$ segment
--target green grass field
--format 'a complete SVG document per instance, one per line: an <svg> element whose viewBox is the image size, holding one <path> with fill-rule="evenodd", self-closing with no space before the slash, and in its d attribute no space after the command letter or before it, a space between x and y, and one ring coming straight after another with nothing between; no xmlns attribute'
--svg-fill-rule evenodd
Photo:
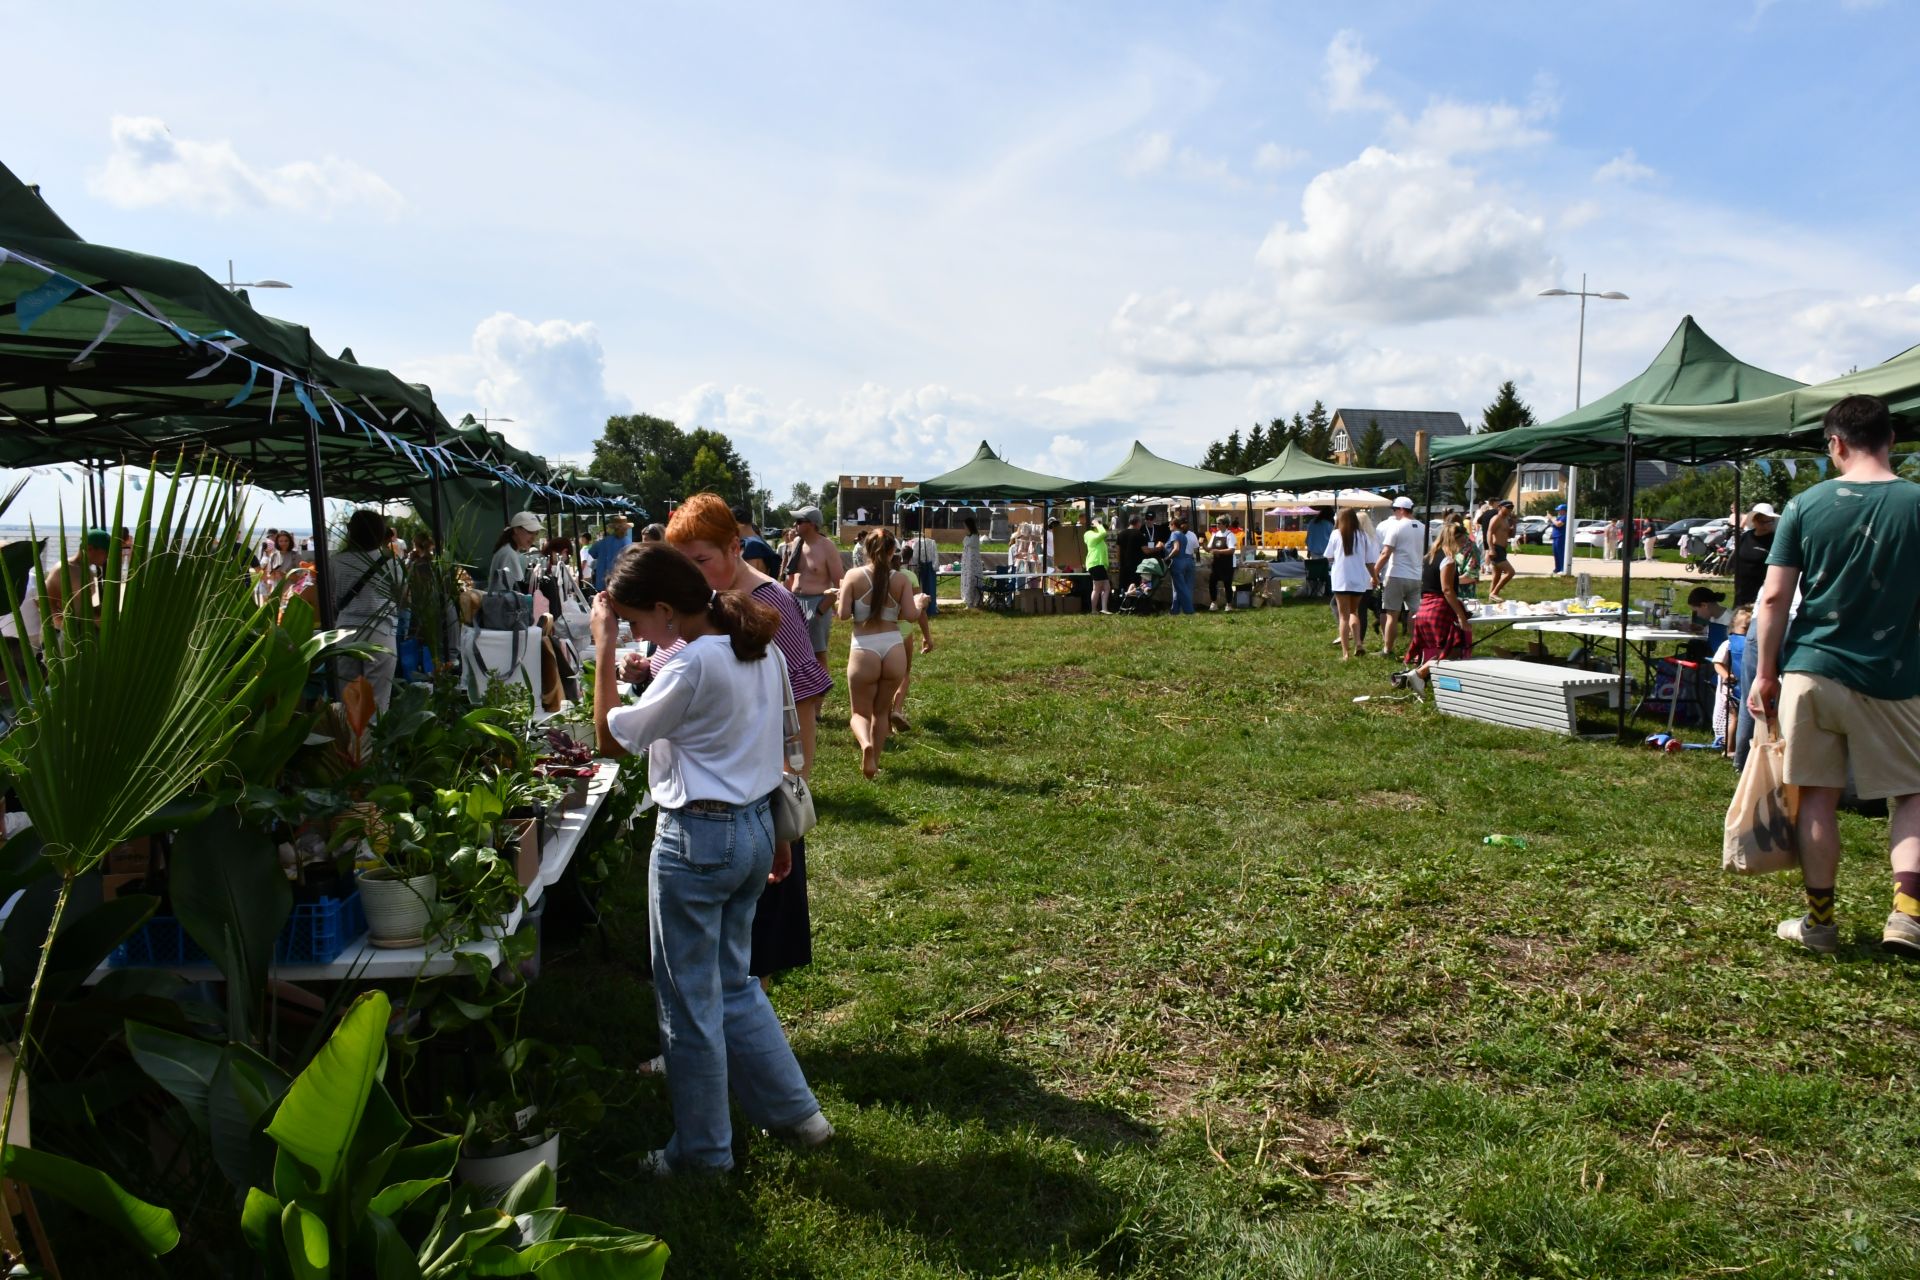
<svg viewBox="0 0 1920 1280"><path fill-rule="evenodd" d="M1796 884L1725 877L1717 853L1732 772L1707 752L1672 756L1449 719L1409 702L1351 700L1390 693L1384 659L1340 663L1324 605L1178 619L941 617L936 654L916 664L914 723L873 785L861 780L838 689L816 777L823 821L811 848L816 964L775 985L775 1002L839 1136L825 1149L798 1155L759 1135L741 1139L739 1170L720 1182L639 1183L633 1161L671 1130L663 1091L650 1089L569 1156L562 1187L576 1208L658 1232L675 1250L669 1274L702 1277L1887 1277L1920 1275L1920 1030L1913 1005L1920 969L1881 954L1876 942L1890 893L1882 821L1846 817L1839 957L1819 960L1774 941L1773 924L1800 906ZM551 960L536 1001L539 1035L594 1042L616 1060L639 1061L656 1045L651 993L641 977L643 863L611 895L612 960L588 944ZM1492 832L1525 836L1527 850L1482 846Z"/></svg>

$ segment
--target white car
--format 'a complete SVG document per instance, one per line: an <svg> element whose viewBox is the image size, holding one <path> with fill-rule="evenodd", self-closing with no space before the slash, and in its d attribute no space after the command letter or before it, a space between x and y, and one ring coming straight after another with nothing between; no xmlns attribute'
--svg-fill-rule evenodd
<svg viewBox="0 0 1920 1280"><path fill-rule="evenodd" d="M1575 531L1574 539L1576 546L1603 547L1605 534L1610 522L1606 520L1579 520Z"/></svg>

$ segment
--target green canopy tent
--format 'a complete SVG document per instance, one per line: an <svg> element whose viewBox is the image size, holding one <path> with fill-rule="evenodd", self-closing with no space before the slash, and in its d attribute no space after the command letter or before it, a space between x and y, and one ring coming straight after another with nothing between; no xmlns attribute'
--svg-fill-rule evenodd
<svg viewBox="0 0 1920 1280"><path fill-rule="evenodd" d="M1178 463L1157 455L1136 439L1123 462L1104 477L1081 486L1081 490L1091 496L1110 497L1148 496L1155 497L1193 497L1205 494L1239 493L1246 497L1248 508L1248 525L1251 530L1251 494L1254 486L1241 477Z"/></svg>
<svg viewBox="0 0 1920 1280"><path fill-rule="evenodd" d="M1010 464L996 454L986 442L982 441L971 459L961 466L898 492L897 499L908 503L930 499L954 499L987 502L1023 501L1040 502L1050 511L1053 500L1075 495L1082 488L1075 481L1032 471ZM1043 570L1052 568L1043 557Z"/></svg>
<svg viewBox="0 0 1920 1280"><path fill-rule="evenodd" d="M1792 383L1775 394L1723 404L1647 404L1634 408L1631 427L1637 453L1692 462L1714 458L1745 457L1768 451L1793 449L1817 451L1824 447L1820 426L1827 411L1846 395L1872 394L1886 401L1902 435L1911 435L1920 425L1920 345L1881 364L1810 386Z"/></svg>
<svg viewBox="0 0 1920 1280"><path fill-rule="evenodd" d="M916 493L919 498L976 499L984 501L1044 500L1075 495L1081 487L1074 481L1031 471L1006 463L982 440L972 459L959 467L904 490L901 494Z"/></svg>
<svg viewBox="0 0 1920 1280"><path fill-rule="evenodd" d="M1404 477L1400 468L1365 468L1346 466L1315 458L1290 441L1274 459L1240 475L1239 479L1255 489L1276 489L1292 493L1301 493L1321 489L1364 488L1382 484L1399 483Z"/></svg>
<svg viewBox="0 0 1920 1280"><path fill-rule="evenodd" d="M1426 482L1430 499L1434 468L1479 460L1530 461L1577 465L1623 464L1625 475L1622 521L1631 529L1634 509L1636 463L1640 460L1676 461L1692 465L1740 456L1703 433L1675 430L1656 438L1647 437L1648 414L1678 411L1678 406L1706 406L1736 410L1795 392L1803 384L1738 360L1705 333L1690 316L1685 316L1654 361L1636 378L1569 414L1545 424L1436 441L1431 451ZM1619 730L1624 735L1627 710L1627 638L1633 557L1622 559L1619 716Z"/></svg>
<svg viewBox="0 0 1920 1280"><path fill-rule="evenodd" d="M102 488L93 505L104 513L104 468L192 450L214 453L238 465L253 483L280 492L306 491L312 503L325 608L324 490L360 500L382 500L403 495L425 478L430 499L444 476L467 472L505 477L507 468L482 461L469 442L454 440L428 389L356 362L350 351L329 357L305 328L258 314L246 301L191 265L83 241L13 174L0 167L0 467L75 462L100 470ZM543 476L545 464L522 454L512 460Z"/></svg>

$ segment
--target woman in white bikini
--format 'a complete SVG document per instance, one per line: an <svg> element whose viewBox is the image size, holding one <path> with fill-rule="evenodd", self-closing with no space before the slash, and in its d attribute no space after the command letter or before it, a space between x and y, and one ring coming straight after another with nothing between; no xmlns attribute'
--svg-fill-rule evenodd
<svg viewBox="0 0 1920 1280"><path fill-rule="evenodd" d="M915 581L907 574L894 568L895 538L884 528L871 531L864 539L869 563L846 572L837 601L837 617L853 624L848 669L851 728L862 752L862 773L872 779L878 771L880 755L890 729L889 720L895 693L907 671L908 659L899 625L902 620L918 623L923 618L926 596L914 594Z"/></svg>

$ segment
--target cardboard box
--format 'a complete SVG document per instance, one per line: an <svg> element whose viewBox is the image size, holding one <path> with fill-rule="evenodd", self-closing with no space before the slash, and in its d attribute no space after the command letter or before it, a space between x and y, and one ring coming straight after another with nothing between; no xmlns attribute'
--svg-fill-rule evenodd
<svg viewBox="0 0 1920 1280"><path fill-rule="evenodd" d="M500 854L504 857L511 857L514 864L517 882L524 888L528 887L539 874L541 863L541 834L539 820L532 818L506 819L499 827Z"/></svg>
<svg viewBox="0 0 1920 1280"><path fill-rule="evenodd" d="M1054 596L1055 611L1062 614L1079 614L1083 612L1083 604L1078 596Z"/></svg>
<svg viewBox="0 0 1920 1280"><path fill-rule="evenodd" d="M107 853L101 864L101 871L110 874L132 874L145 875L150 868L151 852L151 838L141 837L115 847Z"/></svg>

